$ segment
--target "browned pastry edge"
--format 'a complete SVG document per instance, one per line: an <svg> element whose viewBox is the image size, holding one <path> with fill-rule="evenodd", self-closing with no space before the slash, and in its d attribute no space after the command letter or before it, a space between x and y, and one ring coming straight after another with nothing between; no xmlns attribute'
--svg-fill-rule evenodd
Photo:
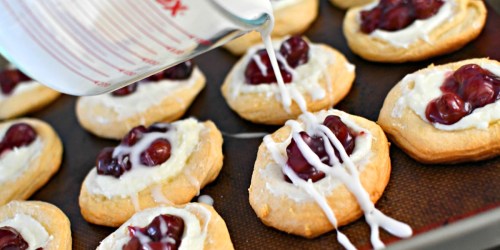
<svg viewBox="0 0 500 250"><path fill-rule="evenodd" d="M46 250L68 250L72 249L72 244L70 222L66 215L57 207L49 203L38 201L12 201L9 203L0 207L0 221L3 221L9 218L13 218L17 214L24 214L30 216L41 224L52 238L45 249Z"/></svg>
<svg viewBox="0 0 500 250"><path fill-rule="evenodd" d="M76 105L76 113L80 125L88 131L100 137L114 139L121 139L131 128L141 125L148 126L156 122L169 122L174 121L182 117L196 97L205 85L206 79L202 72L200 78L196 79L195 84L189 88L180 88L174 91L163 99L159 104L150 107L143 112L138 113L126 118L120 119L118 114L112 109L101 104L91 105L84 105L82 101L83 96L79 98ZM109 122L101 123L94 117L107 117Z"/></svg>
<svg viewBox="0 0 500 250"><path fill-rule="evenodd" d="M232 69L226 78L221 88L222 93L231 109L233 110L244 119L257 123L275 125L283 125L287 120L297 118L302 112L297 104L293 101L290 109L290 113L285 110L281 102L274 95L267 97L265 93L241 93L234 99L231 94L231 82L236 69L244 66L241 59ZM344 55L327 45L317 44L327 51L331 52L335 58L334 62L328 66L328 72L329 76L322 75L319 81L320 86L325 90L326 95L323 99L317 100L313 100L309 94L303 94L307 104L307 109L312 112L327 109L339 102L347 95L352 86L355 76L355 71L350 71L347 67L348 62ZM327 90L331 88L331 93ZM330 82L331 86L327 86Z"/></svg>
<svg viewBox="0 0 500 250"><path fill-rule="evenodd" d="M260 144L249 190L249 201L256 214L266 225L288 233L310 238L316 237L334 229L323 211L314 200L298 203L291 198L285 195L279 197L270 193L266 187L266 183L259 172L269 164L275 163L265 145ZM372 134L372 154L368 162L360 173L360 179L363 186L368 193L372 202L376 202L381 196L390 178L391 164L389 156L389 144L385 135L380 127L375 123L361 117L349 115L352 120L361 127L369 130ZM336 217L339 226L345 225L359 218L363 213L354 195L342 184L333 190L326 198ZM291 131L289 127L285 126L273 133L272 137L275 142L282 142L287 138Z"/></svg>
<svg viewBox="0 0 500 250"><path fill-rule="evenodd" d="M480 129L472 128L463 130L451 131L439 130L423 119L407 106L403 111L401 117L396 117L392 116L393 110L402 94L402 81L395 85L386 97L377 122L384 129L391 141L395 143L410 156L420 162L425 163L452 163L476 161L494 157L500 155L500 120L492 122L487 129ZM446 69L455 70L464 64L487 62L500 66L499 62L486 59L471 59L437 66L431 65L424 69L417 71L416 73L437 69Z"/></svg>
<svg viewBox="0 0 500 250"><path fill-rule="evenodd" d="M63 147L59 137L50 125L40 120L25 118L21 119L11 120L1 123L0 126L5 126L5 124L13 122L12 124L23 122L27 123L33 127L42 141L43 147L38 158L33 161L33 165L29 166L21 175L14 179L0 184L0 206L12 200L18 199L23 200L29 198L31 195L48 182L52 175L56 173L60 166L62 158Z"/></svg>
<svg viewBox="0 0 500 250"><path fill-rule="evenodd" d="M32 89L22 92L18 94L11 95L0 101L0 119L8 119L39 110L47 105L52 102L60 96L60 93L47 87L41 85Z"/></svg>
<svg viewBox="0 0 500 250"><path fill-rule="evenodd" d="M454 0L457 4L457 10L453 18L431 31L429 35L430 43L420 39L410 45L406 48L393 46L389 42L372 37L360 31L360 25L357 17L364 6L349 9L345 16L343 24L343 32L352 51L367 60L381 62L397 63L411 61L417 61L452 52L459 49L477 37L484 27L487 15L487 11L484 3L480 0Z"/></svg>
<svg viewBox="0 0 500 250"><path fill-rule="evenodd" d="M175 204L184 204L188 202L200 192L198 191L217 177L222 167L223 156L222 153L222 135L213 122L207 121L203 123L205 128L200 133L200 143L190 155L181 173L176 176L161 183L152 184L138 193L138 204L141 209L158 206L160 204L155 201L152 194L154 187L161 186L161 192L166 199ZM88 175L82 185L79 201L81 212L85 220L91 223L106 226L117 227L130 218L136 212L131 197L116 197L109 199L102 195L97 195L89 193L86 186ZM190 180L193 178L199 182L200 186L194 186ZM186 172L191 173L188 177Z"/></svg>

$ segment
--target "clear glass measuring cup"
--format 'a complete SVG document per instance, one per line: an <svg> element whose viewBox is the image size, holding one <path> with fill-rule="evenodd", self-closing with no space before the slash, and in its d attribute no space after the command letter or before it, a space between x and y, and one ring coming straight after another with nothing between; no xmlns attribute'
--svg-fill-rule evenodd
<svg viewBox="0 0 500 250"><path fill-rule="evenodd" d="M107 92L134 82L221 45L249 31L264 28L272 23L272 9L269 0L84 0L44 0L40 1L24 0L0 0L0 51L8 60L16 65L25 73L44 84L61 92L76 95L89 95Z"/></svg>

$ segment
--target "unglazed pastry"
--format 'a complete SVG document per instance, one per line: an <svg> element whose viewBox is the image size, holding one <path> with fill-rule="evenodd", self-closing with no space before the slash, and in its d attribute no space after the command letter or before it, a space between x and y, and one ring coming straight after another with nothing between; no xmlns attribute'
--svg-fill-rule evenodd
<svg viewBox="0 0 500 250"><path fill-rule="evenodd" d="M266 136L258 151L249 192L250 204L259 218L267 225L285 232L309 238L313 238L356 220L364 213L372 229L377 228L376 232L372 230L372 243L376 248L384 245L378 238L378 227L382 226L400 237L408 237L411 233L411 228L384 215L373 205L381 196L389 180L391 168L389 153L389 144L381 128L371 121L336 110L329 110L316 113L306 113L300 116L298 120L290 120L281 128L271 135ZM338 229L339 242L347 248L352 244Z"/></svg>
<svg viewBox="0 0 500 250"><path fill-rule="evenodd" d="M202 188L216 178L222 167L222 137L220 132L211 121L201 123L192 118L168 124L162 123L154 124L148 128L142 126L134 128L123 139L120 145L115 148L104 148L96 159L96 168L92 169L83 182L79 200L82 215L88 221L95 224L110 226L118 226L127 220L137 211L147 208L158 206L158 204L185 204L198 194Z"/></svg>
<svg viewBox="0 0 500 250"><path fill-rule="evenodd" d="M0 207L0 249L24 249L33 250L37 249L52 250L67 250L72 249L72 243L70 225L70 221L60 209L53 205L48 203L37 201L13 201Z"/></svg>
<svg viewBox="0 0 500 250"><path fill-rule="evenodd" d="M286 120L296 118L304 111L316 111L330 108L344 98L351 88L355 75L355 67L339 52L326 45L310 43L297 36L273 43L274 47L279 50L276 55L280 65L280 70L285 82L284 89L276 82L276 77L273 72L267 52L262 49L263 45L252 47L242 59L235 65L226 78L222 88L222 93L229 106L243 118L256 123L282 125ZM287 96L282 95L287 92Z"/></svg>
<svg viewBox="0 0 500 250"><path fill-rule="evenodd" d="M342 9L347 9L352 7L357 6L363 5L371 2L375 0L330 0L331 3L336 6Z"/></svg>
<svg viewBox="0 0 500 250"><path fill-rule="evenodd" d="M42 108L56 99L61 94L31 79L18 70L11 66L4 69L0 69L0 119L7 119L23 115L24 114L32 112Z"/></svg>
<svg viewBox="0 0 500 250"><path fill-rule="evenodd" d="M199 203L191 203L181 206L162 206L146 209L137 213L128 220L113 233L103 240L97 249L100 250L120 250L137 249L142 245L145 250L147 246L161 247L153 249L171 249L188 250L203 249L207 250L211 249L215 250L222 249L234 249L225 222L215 210L210 206ZM149 230L156 232L154 237L148 234ZM147 227L148 231L144 230Z"/></svg>
<svg viewBox="0 0 500 250"><path fill-rule="evenodd" d="M479 35L485 24L487 13L483 0L432 0L427 6L423 2L419 3L425 7L421 10L411 5L410 0L403 4L398 1L379 1L385 4L379 6L388 6L392 3L400 4L398 8L388 7L381 11L377 10L378 1L364 6L349 9L344 19L343 30L349 46L353 52L368 60L382 62L390 62L394 63L410 61L417 61L448 53L459 49ZM404 19L401 13L407 10L412 16L404 15ZM368 21L363 24L364 19ZM364 16L360 14L364 11ZM397 16L393 19L388 18Z"/></svg>
<svg viewBox="0 0 500 250"><path fill-rule="evenodd" d="M0 123L0 174L0 206L12 200L28 198L48 181L55 172L59 169L62 158L62 144L58 136L52 128L46 123L42 121L34 119L18 119Z"/></svg>
<svg viewBox="0 0 500 250"><path fill-rule="evenodd" d="M433 65L406 76L391 90L386 98L379 117L378 122L390 138L394 142L413 158L424 163L450 163L482 160L500 155L500 63L494 60L484 59L471 59L438 66ZM478 76L478 72L483 72L488 71L486 76ZM457 89L459 94L451 94L450 89ZM441 114L437 111L446 112ZM451 105L452 109L446 106Z"/></svg>
<svg viewBox="0 0 500 250"><path fill-rule="evenodd" d="M271 0L274 12L274 28L272 31L271 36L276 39L291 35L303 34L306 30L316 18L318 14L319 0ZM230 52L236 55L242 55L251 47L262 42L262 39L259 32L253 31L224 45L224 48L228 49Z"/></svg>
<svg viewBox="0 0 500 250"><path fill-rule="evenodd" d="M203 74L191 61L187 61L150 77L142 81L110 93L97 96L80 97L77 102L76 111L79 122L85 129L98 136L106 138L119 139L123 137L131 128L140 125L148 126L158 121L169 122L179 119L186 111L199 93L205 85L206 80Z"/></svg>

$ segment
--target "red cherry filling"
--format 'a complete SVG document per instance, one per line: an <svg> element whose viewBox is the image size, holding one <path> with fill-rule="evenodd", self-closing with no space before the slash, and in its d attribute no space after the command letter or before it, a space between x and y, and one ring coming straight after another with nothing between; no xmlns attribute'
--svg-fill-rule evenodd
<svg viewBox="0 0 500 250"><path fill-rule="evenodd" d="M248 64L245 70L245 82L254 85L276 83L277 79L272 67L270 59L265 48L257 51ZM293 36L283 42L280 47L279 51L275 52L282 55L286 62L292 69L308 62L309 58L309 46L305 40L298 36ZM278 62L279 69L285 83L289 83L293 80L292 73L287 70L283 62L279 61Z"/></svg>
<svg viewBox="0 0 500 250"><path fill-rule="evenodd" d="M6 226L4 227L0 227L0 249L5 250L24 250L29 248L29 246L22 236L18 231L11 227Z"/></svg>
<svg viewBox="0 0 500 250"><path fill-rule="evenodd" d="M446 78L444 82L440 88L443 93L443 95L433 100L427 105L426 112L426 116L429 121L435 123L439 123L447 125L453 124L457 122L467 115L471 113L477 108L483 107L500 99L500 78L489 71L482 68L478 65L474 64L469 64L461 67L452 74Z"/></svg>
<svg viewBox="0 0 500 250"><path fill-rule="evenodd" d="M268 83L276 83L277 79L272 67L271 62L267 53L266 49L261 49L253 56L247 67L245 71L245 79L246 83L255 85ZM291 73L286 70L282 62L278 61L278 65L282 76L285 83L289 83L292 81L292 77Z"/></svg>
<svg viewBox="0 0 500 250"><path fill-rule="evenodd" d="M308 163L298 146L295 140L292 139L291 143L287 146L286 150L288 159L287 164L301 179L306 180L310 179L315 182L325 177L324 173L318 170L313 166ZM328 127L341 143L348 155L352 154L355 145L354 141L355 137L353 133L349 129L341 120L338 116L332 115L326 117L323 123L326 127ZM330 165L330 158L325 148L325 142L321 136L310 136L305 132L303 131L299 133L301 137L307 145L321 160L325 164ZM341 161L339 153L333 145L328 141L331 144L335 151L336 157ZM289 178L285 174L285 180L290 182Z"/></svg>
<svg viewBox="0 0 500 250"><path fill-rule="evenodd" d="M377 29L380 29L390 31L395 31L406 28L416 20L426 19L436 14L444 3L442 0L381 0L377 6L370 10L365 10L360 13L361 19L361 31L368 34Z"/></svg>
<svg viewBox="0 0 500 250"><path fill-rule="evenodd" d="M145 79L147 81L158 81L166 79L173 80L181 80L188 79L191 75L193 71L194 67L194 64L192 60L189 60L184 62L153 75Z"/></svg>
<svg viewBox="0 0 500 250"><path fill-rule="evenodd" d="M118 178L124 173L132 169L132 164L130 161L130 155L127 153L120 153L113 157L114 147L108 147L101 150L96 160L96 167L98 175L109 175ZM169 159L171 154L171 145L167 139L161 138L153 141L144 151L140 153L140 163L146 166L155 166L163 163ZM139 126L132 129L122 140L119 146L126 147L132 147L144 137L146 133L159 132L164 133L168 131L168 124L154 124L149 127Z"/></svg>
<svg viewBox="0 0 500 250"><path fill-rule="evenodd" d="M151 145L143 152L141 153L140 158L141 163L147 166L154 166L160 164L164 162L170 157L171 151L171 146L167 139L158 139L154 141L153 141Z"/></svg>
<svg viewBox="0 0 500 250"><path fill-rule="evenodd" d="M116 90L111 93L114 96L125 96L129 95L133 93L137 90L138 84L137 82L131 84Z"/></svg>
<svg viewBox="0 0 500 250"><path fill-rule="evenodd" d="M36 131L29 124L23 123L18 123L11 126L6 132L3 138L0 142L0 156L6 151L11 150L18 147L26 146L32 143L36 139L37 135Z"/></svg>
<svg viewBox="0 0 500 250"><path fill-rule="evenodd" d="M293 68L297 67L308 62L309 58L309 46L306 41L299 36L293 36L283 42L280 48L279 53L286 59L288 64Z"/></svg>
<svg viewBox="0 0 500 250"><path fill-rule="evenodd" d="M0 89L3 94L7 95L11 94L18 84L23 82L30 81L31 79L23 73L20 71L16 69L6 69L2 71L0 71Z"/></svg>
<svg viewBox="0 0 500 250"><path fill-rule="evenodd" d="M181 63L177 65L155 74L148 77L144 79L144 81L134 83L114 91L111 94L114 96L125 96L129 95L133 93L137 90L139 83L144 83L157 82L163 80L184 80L189 78L192 73L194 68L194 64L192 60L188 60L188 61Z"/></svg>
<svg viewBox="0 0 500 250"><path fill-rule="evenodd" d="M141 250L145 249L154 250L173 250L178 249L181 243L184 230L184 222L182 218L172 215L160 215L155 217L150 224L143 228L132 226L128 227L130 237L131 237L130 241L123 246L122 250Z"/></svg>

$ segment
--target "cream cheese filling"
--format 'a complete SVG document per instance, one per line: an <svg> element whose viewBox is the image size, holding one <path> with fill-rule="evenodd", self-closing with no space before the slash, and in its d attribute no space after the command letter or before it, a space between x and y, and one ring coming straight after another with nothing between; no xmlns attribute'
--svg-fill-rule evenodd
<svg viewBox="0 0 500 250"><path fill-rule="evenodd" d="M91 170L85 182L86 187L91 194L103 195L108 198L119 197L134 197L137 193L151 185L162 182L174 178L182 171L191 153L196 150L200 139L200 134L205 130L204 125L192 118L175 122L170 125L169 130L165 133L156 132L146 134L132 149L129 160L132 162L132 170L126 172L119 178L103 175L98 175L95 167ZM139 162L139 155L157 138L165 138L171 143L171 154L170 158L159 166L149 167L142 166ZM119 149L115 149L115 153Z"/></svg>
<svg viewBox="0 0 500 250"><path fill-rule="evenodd" d="M281 196L285 196L297 202L307 202L314 201L314 198L299 186L284 181L284 174L281 167L277 162L273 162L259 171L260 175L266 182L266 187L269 192L277 197ZM314 123L318 124L322 124L325 118L330 115L336 115L340 117L343 123L347 125L352 131L358 134L355 139L355 147L350 157L361 172L372 155L371 151L372 139L371 133L367 130L362 128L350 119L349 119L345 113L337 111L321 111L314 116ZM328 175L313 184L316 190L323 196L328 196L336 188L343 183L332 175ZM286 147L291 143L292 137L291 133L287 139L280 143L273 143L282 158L287 160ZM299 120L300 127L310 135L315 134L313 127L304 122L304 120ZM298 119L303 119L306 117L302 116Z"/></svg>
<svg viewBox="0 0 500 250"><path fill-rule="evenodd" d="M402 95L397 101L392 113L392 117L401 117L405 108L408 107L414 112L423 120L440 130L451 131L462 130L472 128L483 129L487 129L490 124L500 119L500 100L476 109L470 114L464 117L456 123L450 125L446 125L438 123L432 123L427 119L425 114L427 106L431 101L441 96L443 93L440 88L446 77L454 72L454 70L448 69L438 69L436 68L410 74L403 78L401 85ZM500 77L500 66L495 64L480 62L478 65Z"/></svg>
<svg viewBox="0 0 500 250"><path fill-rule="evenodd" d="M457 7L455 2L451 0L443 0L444 3L436 14L429 18L421 20L416 20L409 26L403 29L395 31L388 31L377 29L368 35L387 42L397 47L408 48L412 44L419 40L422 40L428 43L432 43L429 38L430 33L444 23L452 20L454 15L454 11ZM365 7L361 10L370 10L379 4L379 0ZM361 18L359 13L357 20L361 25Z"/></svg>
<svg viewBox="0 0 500 250"><path fill-rule="evenodd" d="M309 60L306 64L301 65L294 69L289 66L284 58L278 53L276 54L278 61L282 62L287 70L292 74L293 78L292 82L284 85L286 89L294 100L304 111L306 106L305 100L303 95L306 94L310 96L312 100L319 100L325 98L327 94L332 92L329 73L328 70L329 65L335 63L335 55L330 51L326 50L319 45L308 43L310 48L309 53ZM247 66L254 56L257 51L265 47L262 45L258 45L249 49L245 55L232 72L232 78L229 87L230 98L235 99L241 95L251 93L263 95L267 98L274 98L278 101L282 102L281 97L282 97L280 88L277 83L252 85L244 82L246 82L244 73ZM284 40L278 41L273 41L273 47L278 50ZM322 77L325 77L327 88L322 87L319 82ZM258 64L262 71L268 70L263 64ZM348 70L353 70L354 66L348 63L347 66Z"/></svg>
<svg viewBox="0 0 500 250"><path fill-rule="evenodd" d="M96 96L91 96L81 97L80 101L83 106L90 107L100 105L112 109L117 115L117 119L124 119L146 111L150 108L161 103L165 98L167 96L171 95L171 98L177 98L174 92L184 89L188 89L193 87L202 74L198 67L195 67L190 77L184 80L170 80L166 79L156 82L144 83L140 83L135 92L129 95L123 96L114 96L110 93ZM110 123L113 118L106 116L96 116L94 120L104 123ZM181 99L177 99L180 105L184 105L183 100Z"/></svg>
<svg viewBox="0 0 500 250"><path fill-rule="evenodd" d="M198 204L194 203L190 203L185 206L185 208L165 207L158 207L144 210L135 214L135 215L109 236L103 240L97 249L100 250L121 250L125 244L129 242L131 238L129 235L128 226L146 227L156 216L163 215L174 215L183 219L185 227L181 243L179 247L180 250L189 250L204 249L204 243L207 236L208 223L211 221L211 214L209 210ZM202 214L204 218L202 223L195 214Z"/></svg>
<svg viewBox="0 0 500 250"><path fill-rule="evenodd" d="M8 226L13 228L21 234L24 239L28 244L28 250L35 250L39 248L45 248L48 244L53 238L53 236L50 236L42 224L30 216L23 214L17 214L13 217L0 222L0 227Z"/></svg>
<svg viewBox="0 0 500 250"><path fill-rule="evenodd" d="M37 137L30 145L20 147L16 147L11 150L0 155L0 184L5 182L14 180L20 176L31 166L36 166L36 160L38 159L43 148L43 141L38 134ZM15 122L11 122L3 125L0 129L0 140L3 138L6 132Z"/></svg>

